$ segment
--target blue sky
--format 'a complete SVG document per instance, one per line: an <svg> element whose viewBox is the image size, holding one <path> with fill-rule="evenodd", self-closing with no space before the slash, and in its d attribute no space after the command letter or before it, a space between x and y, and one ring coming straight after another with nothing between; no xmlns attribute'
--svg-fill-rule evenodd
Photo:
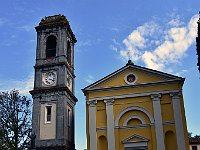
<svg viewBox="0 0 200 150"><path fill-rule="evenodd" d="M53 0L7 0L1 2L0 9L0 68L0 90L3 91L15 88L20 90L22 94L27 94L27 92L33 88L33 77L35 60L36 42L36 33L34 28L40 21L42 17L57 14L64 14L68 19L75 35L78 41L75 46L75 58L76 88L75 93L79 101L76 106L76 146L77 150L82 150L86 147L85 114L85 99L82 93L81 89L93 82L105 76L122 67L126 64L127 59L132 59L135 64L170 73L186 78L183 90L188 130L196 134L200 134L200 121L199 117L200 111L200 97L199 93L200 85L200 75L197 70L196 64L197 62L195 42L198 13L200 9L200 0L194 0L190 1L186 0L143 0L127 0L123 1L115 0Z"/></svg>

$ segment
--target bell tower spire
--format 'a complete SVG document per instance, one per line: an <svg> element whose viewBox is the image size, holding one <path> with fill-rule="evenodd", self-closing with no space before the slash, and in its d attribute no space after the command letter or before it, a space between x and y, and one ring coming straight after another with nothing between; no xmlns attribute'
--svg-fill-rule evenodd
<svg viewBox="0 0 200 150"><path fill-rule="evenodd" d="M74 45L76 42L75 36L72 31L68 21L64 15L55 15L53 16L49 16L42 19L37 27L35 27L37 34L36 62L35 67L34 89L30 92L33 98L32 130L33 134L36 136L35 143L36 149L67 150L75 150L74 139L74 108L77 101L76 97L74 95L74 77L75 79L74 70Z"/></svg>

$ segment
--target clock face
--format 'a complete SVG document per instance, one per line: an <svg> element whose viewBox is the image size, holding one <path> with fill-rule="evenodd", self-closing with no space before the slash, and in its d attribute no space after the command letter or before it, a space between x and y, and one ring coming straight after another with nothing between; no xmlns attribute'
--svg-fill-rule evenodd
<svg viewBox="0 0 200 150"><path fill-rule="evenodd" d="M56 71L48 71L50 72L43 73L42 76L42 80L44 85L50 86L54 86L56 84L57 76Z"/></svg>

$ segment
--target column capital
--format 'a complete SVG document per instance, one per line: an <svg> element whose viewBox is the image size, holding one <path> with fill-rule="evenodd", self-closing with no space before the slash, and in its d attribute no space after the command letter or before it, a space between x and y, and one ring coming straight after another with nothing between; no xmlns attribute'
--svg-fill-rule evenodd
<svg viewBox="0 0 200 150"><path fill-rule="evenodd" d="M90 100L86 102L88 103L87 104L91 107L95 107L97 103L97 100Z"/></svg>
<svg viewBox="0 0 200 150"><path fill-rule="evenodd" d="M153 94L151 95L150 95L152 100L155 101L159 101L161 97L161 94Z"/></svg>
<svg viewBox="0 0 200 150"><path fill-rule="evenodd" d="M104 103L106 103L106 105L113 105L114 101L114 99L106 99L105 98Z"/></svg>
<svg viewBox="0 0 200 150"><path fill-rule="evenodd" d="M180 98L178 97L182 94L179 92L171 92L170 95L172 98Z"/></svg>

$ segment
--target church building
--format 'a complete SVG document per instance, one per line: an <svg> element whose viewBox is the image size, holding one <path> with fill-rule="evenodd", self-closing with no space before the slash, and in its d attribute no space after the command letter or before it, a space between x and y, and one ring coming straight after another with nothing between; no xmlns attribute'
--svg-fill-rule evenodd
<svg viewBox="0 0 200 150"><path fill-rule="evenodd" d="M74 137L74 109L77 99L74 95L74 77L75 79L74 70L74 44L76 43L76 39L65 16L61 15L56 15L43 18L37 27L35 28L37 33L37 39L36 58L34 84L34 89L30 92L33 98L32 123L32 132L33 136L32 143L32 148L39 150L75 150Z"/></svg>
<svg viewBox="0 0 200 150"><path fill-rule="evenodd" d="M129 60L125 66L90 85L83 89L83 91L86 97L86 121L87 143L87 150L189 150L189 146L183 98L182 87L184 83L184 78L139 66L135 65Z"/></svg>

